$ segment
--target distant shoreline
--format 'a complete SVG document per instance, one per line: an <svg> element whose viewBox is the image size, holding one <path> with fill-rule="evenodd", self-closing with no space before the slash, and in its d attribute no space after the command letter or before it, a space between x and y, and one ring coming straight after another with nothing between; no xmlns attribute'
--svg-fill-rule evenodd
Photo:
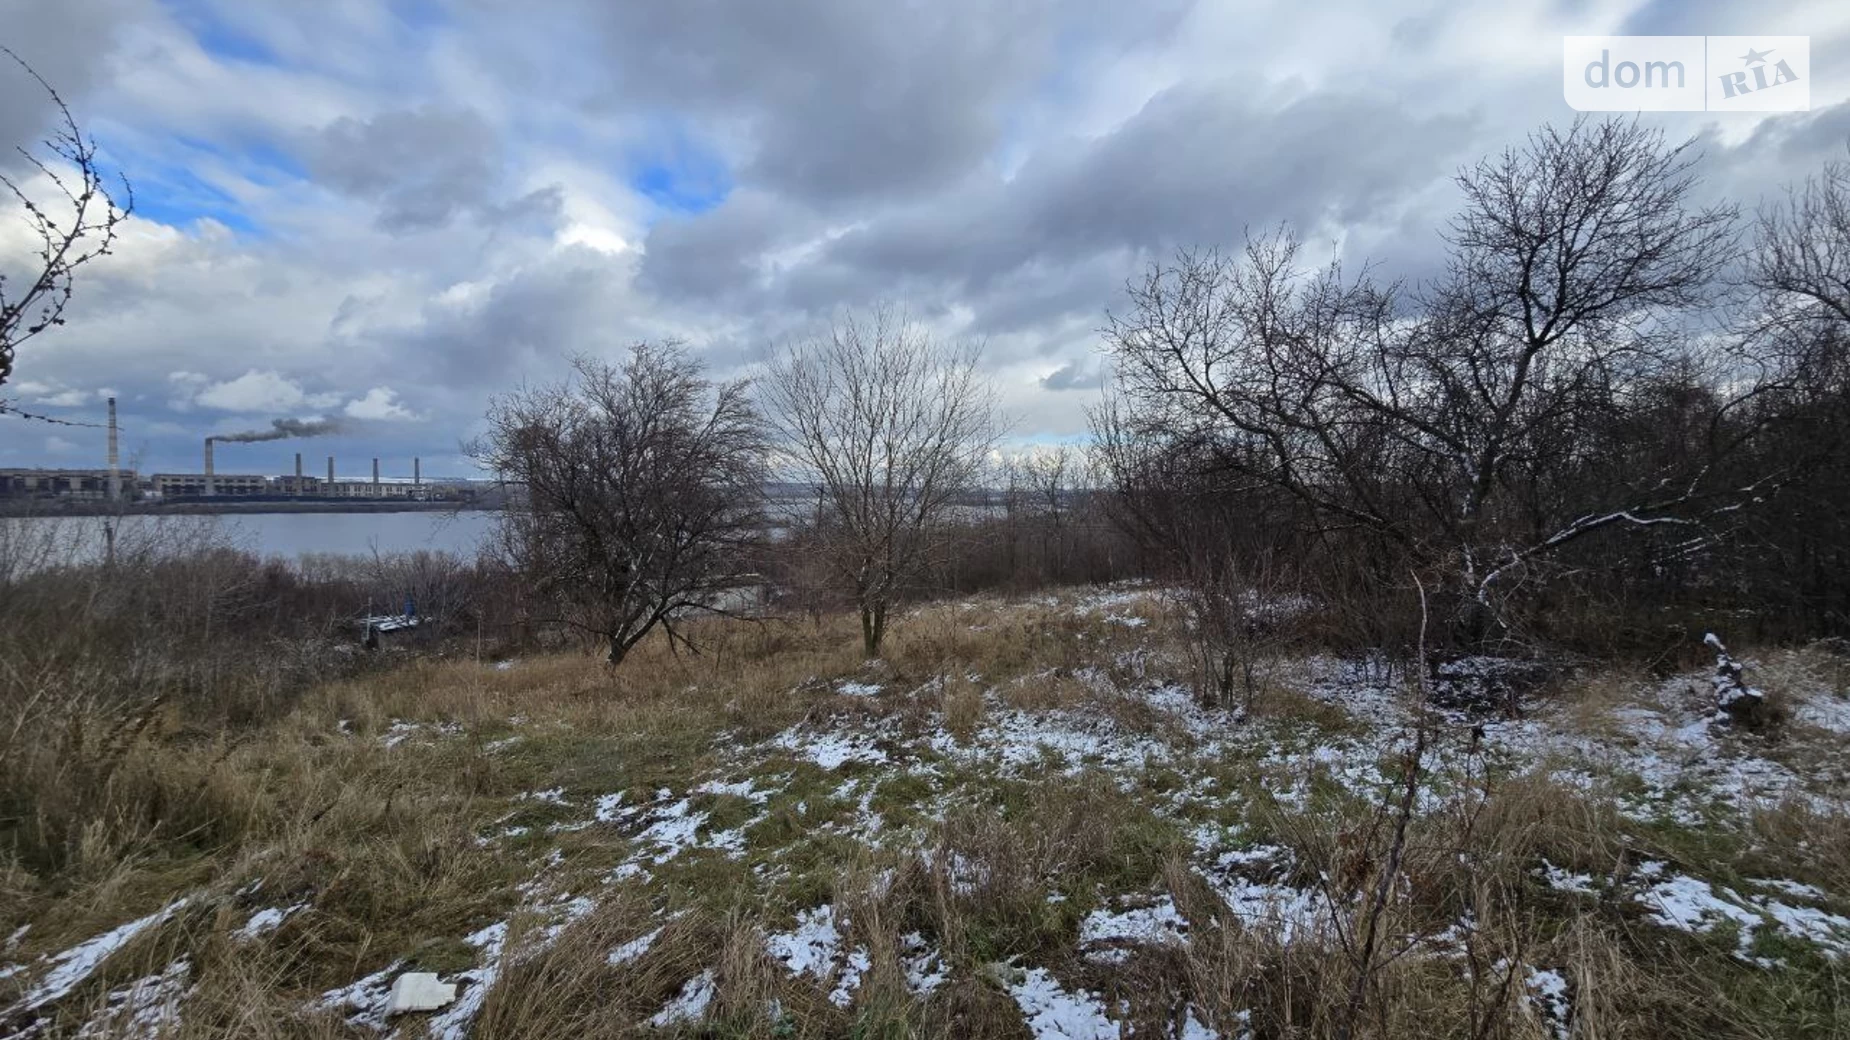
<svg viewBox="0 0 1850 1040"><path fill-rule="evenodd" d="M333 501L287 500L206 502L196 500L170 503L75 501L0 502L0 516L53 517L132 515L243 515L267 513L356 514L415 512L499 512L497 506L449 501Z"/></svg>

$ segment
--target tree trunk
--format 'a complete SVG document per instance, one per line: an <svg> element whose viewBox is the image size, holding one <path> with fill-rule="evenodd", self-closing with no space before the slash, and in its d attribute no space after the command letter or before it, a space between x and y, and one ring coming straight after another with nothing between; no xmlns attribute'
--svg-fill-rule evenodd
<svg viewBox="0 0 1850 1040"><path fill-rule="evenodd" d="M865 656L869 658L877 657L884 637L886 622L886 604L878 602L871 603L863 601L861 609L861 620L862 624Z"/></svg>

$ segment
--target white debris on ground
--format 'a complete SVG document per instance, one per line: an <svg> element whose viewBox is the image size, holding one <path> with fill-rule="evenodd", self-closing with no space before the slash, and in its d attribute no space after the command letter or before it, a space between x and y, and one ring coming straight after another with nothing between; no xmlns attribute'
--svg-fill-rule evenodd
<svg viewBox="0 0 1850 1040"><path fill-rule="evenodd" d="M836 685L835 690L839 695L858 697L873 697L881 693L882 687L877 684L871 684L848 680L843 680Z"/></svg>
<svg viewBox="0 0 1850 1040"><path fill-rule="evenodd" d="M344 1014L349 1025L383 1032L391 985L405 964L399 960L346 986L326 992L315 1002L315 1006Z"/></svg>
<svg viewBox="0 0 1850 1040"><path fill-rule="evenodd" d="M460 992L455 1002L431 1019L427 1034L435 1040L461 1040L484 1004L487 992L501 973L508 940L508 922L498 922L466 937L464 941L478 950L478 966L459 973L452 980Z"/></svg>
<svg viewBox="0 0 1850 1040"><path fill-rule="evenodd" d="M394 981L388 996L387 1016L403 1013L434 1010L443 1007L455 999L457 984L440 982L436 974L428 972L408 972L398 976Z"/></svg>
<svg viewBox="0 0 1850 1040"><path fill-rule="evenodd" d="M463 941L477 950L477 965L452 976L447 982L457 986L456 1001L432 1017L428 1024L428 1036L434 1040L463 1040L482 1008L487 994L512 958L524 958L538 954L552 945L569 925L589 914L597 904L587 897L565 897L529 909L542 923L524 934L524 942L510 950L510 921L496 922L465 937ZM385 1031L392 998L392 988L405 964L399 960L347 986L323 994L315 1005L346 1013L348 1024L377 1031Z"/></svg>
<svg viewBox="0 0 1850 1040"><path fill-rule="evenodd" d="M89 1018L76 1034L78 1040L100 1040L104 1038L141 1037L152 1038L164 1035L180 1025L179 1005L186 993L191 976L191 962L184 957L171 963L160 973L148 976L108 993L102 1008Z"/></svg>
<svg viewBox="0 0 1850 1040"><path fill-rule="evenodd" d="M699 1021L706 1013L716 994L715 977L713 970L709 969L686 982L678 994L665 1005L649 1020L649 1024L658 1028L665 1028Z"/></svg>
<svg viewBox="0 0 1850 1040"><path fill-rule="evenodd" d="M1107 1016L1105 1007L1095 995L1084 991L1069 992L1046 969L1036 968L1027 971L1020 980L1009 984L1008 991L1020 1009L1029 1030L1037 1040L1120 1040L1120 1025Z"/></svg>

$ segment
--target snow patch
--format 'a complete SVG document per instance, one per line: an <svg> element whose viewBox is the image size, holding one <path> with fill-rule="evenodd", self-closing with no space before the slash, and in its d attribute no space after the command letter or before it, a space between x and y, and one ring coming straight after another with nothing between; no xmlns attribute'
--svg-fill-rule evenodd
<svg viewBox="0 0 1850 1040"><path fill-rule="evenodd" d="M1662 863L1644 863L1637 872L1647 883L1638 896L1651 918L1663 926L1696 933L1710 932L1731 923L1738 928L1736 957L1766 969L1779 966L1776 960L1755 955L1752 950L1757 932L1770 926L1817 945L1828 956L1836 960L1850 953L1850 919L1811 907L1795 906L1766 897L1750 896L1688 876L1668 873Z"/></svg>
<svg viewBox="0 0 1850 1040"><path fill-rule="evenodd" d="M1591 875L1579 874L1554 865L1544 859L1540 871L1548 885L1554 889L1582 895L1597 896L1599 892L1598 884Z"/></svg>
<svg viewBox="0 0 1850 1040"><path fill-rule="evenodd" d="M118 927L53 956L51 969L5 1016L36 1009L66 996L86 980L109 956L146 931L167 921L187 905L188 900L183 898L154 913Z"/></svg>
<svg viewBox="0 0 1850 1040"><path fill-rule="evenodd" d="M268 908L255 912L243 927L234 933L237 938L248 940L255 939L274 931L290 916L306 908L311 904L305 902L282 908Z"/></svg>
<svg viewBox="0 0 1850 1040"><path fill-rule="evenodd" d="M849 1006L864 974L871 968L871 960L867 950L863 947L858 947L848 954L847 960L838 984L829 996L830 1001L838 1007L845 1008Z"/></svg>
<svg viewBox="0 0 1850 1040"><path fill-rule="evenodd" d="M1130 955L1127 946L1141 944L1174 944L1182 941L1189 926L1169 897L1165 896L1152 906L1133 908L1115 912L1105 908L1094 910L1080 923L1080 944L1087 948L1087 957L1111 963L1121 963Z"/></svg>
<svg viewBox="0 0 1850 1040"><path fill-rule="evenodd" d="M1570 1034L1571 1012L1567 979L1557 971L1528 967L1525 983L1529 1002L1555 1040L1567 1040Z"/></svg>
<svg viewBox="0 0 1850 1040"><path fill-rule="evenodd" d="M853 732L805 733L793 728L773 739L772 745L813 762L825 770L834 770L850 762L881 764L888 761L888 755L875 745L871 736Z"/></svg>
<svg viewBox="0 0 1850 1040"><path fill-rule="evenodd" d="M790 932L773 934L766 938L766 950L793 974L800 975L809 974L824 982L831 976L841 937L835 921L833 907L827 903L798 914L796 928Z"/></svg>
<svg viewBox="0 0 1850 1040"><path fill-rule="evenodd" d="M716 994L715 977L713 970L708 969L685 983L679 993L659 1010L649 1021L650 1025L661 1028L698 1021L705 1015Z"/></svg>
<svg viewBox="0 0 1850 1040"><path fill-rule="evenodd" d="M913 932L901 938L901 964L908 988L914 994L922 997L931 993L948 980L949 972L942 959L941 953L927 941L921 933Z"/></svg>
<svg viewBox="0 0 1850 1040"><path fill-rule="evenodd" d="M612 966L619 966L638 959L646 953L663 932L662 926L618 946L610 953L607 962Z"/></svg>
<svg viewBox="0 0 1850 1040"><path fill-rule="evenodd" d="M1008 986L1009 992L1021 1010L1027 1026L1037 1040L1120 1040L1120 1026L1107 1016L1104 1006L1095 995L1085 991L1069 992L1044 968L1028 970L1021 980Z"/></svg>
<svg viewBox="0 0 1850 1040"><path fill-rule="evenodd" d="M168 965L161 973L145 977L124 987L113 990L106 996L104 1006L84 1024L77 1034L78 1040L101 1040L105 1037L158 1037L178 1029L180 1022L180 1003L186 994L192 968L189 960L181 958Z"/></svg>

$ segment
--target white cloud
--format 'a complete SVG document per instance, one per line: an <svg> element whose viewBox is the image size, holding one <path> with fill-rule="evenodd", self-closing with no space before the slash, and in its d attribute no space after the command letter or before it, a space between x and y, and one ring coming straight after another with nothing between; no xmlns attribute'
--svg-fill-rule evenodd
<svg viewBox="0 0 1850 1040"><path fill-rule="evenodd" d="M409 420L417 418L416 414L402 405L398 400L397 392L387 387L373 387L363 397L347 402L343 413L351 418L370 420Z"/></svg>
<svg viewBox="0 0 1850 1040"><path fill-rule="evenodd" d="M63 437L56 435L49 435L45 441L45 450L48 454L59 455L72 455L77 453L81 450L81 446Z"/></svg>
<svg viewBox="0 0 1850 1040"><path fill-rule="evenodd" d="M58 392L35 398L35 403L57 407L76 407L88 403L91 397L90 392L81 390L67 389Z"/></svg>
<svg viewBox="0 0 1850 1040"><path fill-rule="evenodd" d="M326 393L310 394L299 383L274 371L252 369L234 379L213 384L198 392L194 399L200 405L226 411L248 413L272 413L304 408L323 409L339 404L340 395Z"/></svg>

